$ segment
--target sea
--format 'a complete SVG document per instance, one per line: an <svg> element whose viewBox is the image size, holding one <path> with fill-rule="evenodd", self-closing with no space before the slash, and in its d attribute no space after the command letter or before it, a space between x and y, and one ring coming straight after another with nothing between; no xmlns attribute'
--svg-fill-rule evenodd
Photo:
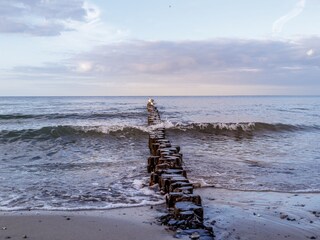
<svg viewBox="0 0 320 240"><path fill-rule="evenodd" d="M148 144L148 134L152 129L147 124L147 116L146 106L149 97L0 97L0 211L23 210L94 210L158 204L164 202L164 197L149 187L149 176L147 172ZM268 191L298 193L303 192L320 192L320 97L316 96L216 96L211 97L153 97L163 120L159 125L167 128L167 138L176 145L180 145L185 168L191 181L202 187L246 191Z"/></svg>

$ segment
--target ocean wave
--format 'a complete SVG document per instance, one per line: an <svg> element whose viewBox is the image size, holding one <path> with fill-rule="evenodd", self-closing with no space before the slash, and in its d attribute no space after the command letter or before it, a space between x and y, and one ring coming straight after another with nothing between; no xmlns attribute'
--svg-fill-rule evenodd
<svg viewBox="0 0 320 240"><path fill-rule="evenodd" d="M11 114L0 114L0 120L26 120L33 119L37 120L42 119L50 120L59 119L100 119L121 118L135 118L139 117L144 116L144 112L138 112L134 111L132 112L128 111L130 112L126 112L98 113L81 113L83 114L77 113L61 113L39 114L17 114L19 113Z"/></svg>
<svg viewBox="0 0 320 240"><path fill-rule="evenodd" d="M306 125L294 125L278 123L275 124L258 122L242 122L240 123L197 123L185 124L179 123L173 124L167 123L163 125L169 129L185 131L189 131L191 130L195 131L211 133L228 132L288 132L301 131L316 130L320 130L320 126L316 126L314 125L310 126Z"/></svg>
<svg viewBox="0 0 320 240"><path fill-rule="evenodd" d="M103 181L90 186L84 185L78 183L76 188L66 188L54 187L54 184L45 187L37 186L36 188L22 189L15 188L15 192L11 190L10 194L0 193L0 211L40 210L61 211L94 210L102 210L118 208L159 205L164 203L163 197L160 193L156 192L149 188L148 177L145 177L141 179L128 179L126 176L124 180L119 179L107 186ZM23 192L27 192L24 194L20 194Z"/></svg>
<svg viewBox="0 0 320 240"><path fill-rule="evenodd" d="M32 139L46 140L51 138L68 137L102 137L106 135L110 135L131 137L144 136L155 129L162 127L166 128L169 131L175 131L188 133L193 133L193 132L214 134L243 133L250 133L250 134L270 132L284 132L307 131L320 130L320 126L297 125L283 124L273 124L257 122L237 123L193 123L187 124L177 123L173 123L169 121L165 121L160 124L149 126L127 125L97 126L72 126L70 125L48 126L37 129L9 130L4 130L0 132L0 140L9 140L10 142L19 140Z"/></svg>
<svg viewBox="0 0 320 240"><path fill-rule="evenodd" d="M62 137L103 137L106 135L116 135L118 134L122 136L135 136L145 134L150 130L146 127L142 126L118 125L108 126L70 126L66 125L64 126L60 125L58 126L48 126L37 129L10 130L5 130L0 132L0 139L3 141L8 141L12 142L20 140L26 140L30 139L43 140L54 139Z"/></svg>

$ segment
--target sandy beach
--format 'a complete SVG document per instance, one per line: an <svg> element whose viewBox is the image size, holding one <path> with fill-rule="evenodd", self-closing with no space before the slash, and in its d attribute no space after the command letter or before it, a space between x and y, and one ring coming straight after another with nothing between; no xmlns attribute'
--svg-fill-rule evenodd
<svg viewBox="0 0 320 240"><path fill-rule="evenodd" d="M207 188L196 189L196 192L202 196L205 214L205 221L213 226L216 238L220 240L236 240L240 239L253 240L262 240L273 239L277 240L288 239L298 240L305 239L320 239L320 193L297 193L258 192L232 191L223 189ZM99 211L26 211L0 212L0 239L31 239L52 240L56 239L79 240L96 239L94 240L139 239L165 240L174 239L174 233L169 231L167 227L156 224L156 217L161 213L156 209L164 209L163 204L152 208L148 207L124 208ZM189 239L185 235L183 239Z"/></svg>
<svg viewBox="0 0 320 240"><path fill-rule="evenodd" d="M201 195L203 200L207 221L212 224L216 235L216 239L232 240L233 239L259 240L276 239L276 240L285 239L295 240L308 239L320 239L320 193L289 193L267 192L234 191L222 189L207 188L196 189L196 192Z"/></svg>
<svg viewBox="0 0 320 240"><path fill-rule="evenodd" d="M150 209L150 207L139 207L135 208L128 208L114 209L102 211L68 211L70 212L56 211L0 212L0 239L23 239L46 240L87 240L91 239L96 240L124 240L128 239L133 240L149 239L158 240L166 240L173 239L172 235L166 230L164 226L160 226L154 223L156 214L155 210Z"/></svg>

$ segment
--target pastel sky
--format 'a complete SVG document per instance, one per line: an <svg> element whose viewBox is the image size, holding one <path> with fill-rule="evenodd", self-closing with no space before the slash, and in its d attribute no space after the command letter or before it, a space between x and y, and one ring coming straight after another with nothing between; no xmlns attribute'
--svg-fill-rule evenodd
<svg viewBox="0 0 320 240"><path fill-rule="evenodd" d="M270 0L266 1L248 0L80 0L0 0L0 96L98 95L102 96L115 95L251 95L320 95L320 0Z"/></svg>

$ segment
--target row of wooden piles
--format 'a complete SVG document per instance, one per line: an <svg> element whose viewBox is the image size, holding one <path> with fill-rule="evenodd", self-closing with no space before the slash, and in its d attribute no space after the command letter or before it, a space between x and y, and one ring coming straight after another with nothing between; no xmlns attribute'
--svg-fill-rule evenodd
<svg viewBox="0 0 320 240"><path fill-rule="evenodd" d="M206 240L213 239L213 232L211 227L205 226L204 221L204 216L201 198L200 196L193 193L194 188L192 183L189 182L186 171L183 168L182 154L180 151L180 146L173 145L166 137L166 131L164 127L157 127L155 126L161 124L161 120L159 112L153 100L151 98L147 103L148 117L148 125L150 126L155 125L149 136L149 147L151 155L148 159L148 172L151 174L150 179L150 186L158 184L160 192L166 196L166 203L168 210L168 214L161 216L161 222L176 231L180 234L189 235L191 239L195 239Z"/></svg>

